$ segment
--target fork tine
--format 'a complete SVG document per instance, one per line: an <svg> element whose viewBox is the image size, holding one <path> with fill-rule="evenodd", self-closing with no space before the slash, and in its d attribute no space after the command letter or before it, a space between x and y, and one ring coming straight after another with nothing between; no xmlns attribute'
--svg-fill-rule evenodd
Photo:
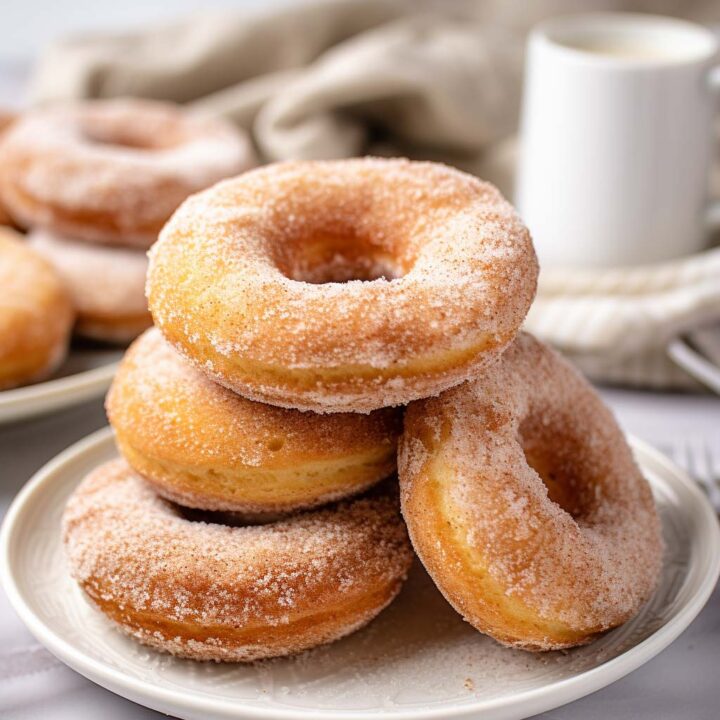
<svg viewBox="0 0 720 720"><path fill-rule="evenodd" d="M720 512L720 458L715 458L712 446L708 443L705 443L705 461L707 465L709 482L708 489L708 495L711 502L716 511Z"/></svg>
<svg viewBox="0 0 720 720"><path fill-rule="evenodd" d="M679 464L685 468L690 476L699 484L716 510L720 510L720 490L717 486L713 473L708 444L700 439L692 438L685 441L682 445L682 451L681 455L683 459Z"/></svg>
<svg viewBox="0 0 720 720"><path fill-rule="evenodd" d="M699 439L688 439L663 442L656 445L657 449L666 455L677 465L684 469L688 474L700 487L704 491L714 508L720 513L720 452L714 453L712 444Z"/></svg>
<svg viewBox="0 0 720 720"><path fill-rule="evenodd" d="M665 455L669 457L672 461L678 464L677 457L676 448L673 443L663 442L654 443L655 448L660 452Z"/></svg>
<svg viewBox="0 0 720 720"><path fill-rule="evenodd" d="M708 443L707 446L709 453L710 463L713 475L716 479L720 479L720 435L716 443Z"/></svg>
<svg viewBox="0 0 720 720"><path fill-rule="evenodd" d="M706 489L703 480L699 475L696 467L695 458L691 445L689 441L685 441L682 445L682 458L681 465L693 479L702 484L704 489Z"/></svg>
<svg viewBox="0 0 720 720"><path fill-rule="evenodd" d="M698 453L697 453L692 439L687 439L678 441L673 459L679 466L685 469L688 474L702 489L707 494L709 494L709 484L707 481L707 475L703 470Z"/></svg>

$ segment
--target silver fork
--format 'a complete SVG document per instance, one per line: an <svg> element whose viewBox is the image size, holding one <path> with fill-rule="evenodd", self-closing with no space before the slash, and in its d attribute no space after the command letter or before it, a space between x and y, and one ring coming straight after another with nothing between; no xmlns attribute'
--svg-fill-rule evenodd
<svg viewBox="0 0 720 720"><path fill-rule="evenodd" d="M705 492L716 511L720 512L720 449L700 438L688 438L671 443L659 445L659 449L666 454L678 465L686 470L691 477L695 479Z"/></svg>

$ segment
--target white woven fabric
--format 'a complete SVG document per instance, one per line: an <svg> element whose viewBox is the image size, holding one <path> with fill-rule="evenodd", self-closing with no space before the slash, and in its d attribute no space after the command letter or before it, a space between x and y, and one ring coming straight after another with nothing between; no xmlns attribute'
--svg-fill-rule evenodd
<svg viewBox="0 0 720 720"><path fill-rule="evenodd" d="M540 278L538 296L526 320L526 328L565 352L594 379L654 387L690 387L695 384L666 356L666 347L673 337L687 332L720 314L720 247L697 255L653 266L593 271L542 270Z"/></svg>

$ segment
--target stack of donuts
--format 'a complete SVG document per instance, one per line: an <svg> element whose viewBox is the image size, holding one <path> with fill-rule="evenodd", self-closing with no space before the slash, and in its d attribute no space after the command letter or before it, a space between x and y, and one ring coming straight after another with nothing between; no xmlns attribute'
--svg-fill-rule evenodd
<svg viewBox="0 0 720 720"><path fill-rule="evenodd" d="M650 492L614 419L591 387L558 355L519 329L535 293L538 268L529 234L514 211L493 186L440 164L368 159L282 163L248 172L189 198L175 212L151 250L146 292L155 324L128 351L106 401L122 457L93 471L79 486L66 507L63 533L71 572L92 602L138 641L183 657L239 662L290 654L345 636L371 620L398 594L415 552L446 599L478 630L509 646L538 651L581 645L636 614L655 588L662 557L659 523Z"/></svg>
<svg viewBox="0 0 720 720"><path fill-rule="evenodd" d="M253 157L248 141L230 124L193 115L171 104L127 99L64 104L30 111L14 120L0 141L0 205L16 225L28 231L27 245L51 264L68 290L75 312L75 334L93 340L124 343L134 338L152 323L143 290L148 261L145 253L170 215L188 195L249 167Z"/></svg>

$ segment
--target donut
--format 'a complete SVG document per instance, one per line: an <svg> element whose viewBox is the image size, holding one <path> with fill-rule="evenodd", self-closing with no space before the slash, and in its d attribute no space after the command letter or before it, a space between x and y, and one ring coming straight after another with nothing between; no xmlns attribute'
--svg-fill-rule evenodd
<svg viewBox="0 0 720 720"><path fill-rule="evenodd" d="M212 378L250 399L284 407L319 412L366 412L435 394L472 376L495 360L516 334L536 291L537 263L529 234L513 210L492 185L440 164L393 159L365 159L293 162L270 165L222 183L187 200L170 219L150 253L147 290L154 321L171 343Z"/></svg>
<svg viewBox="0 0 720 720"><path fill-rule="evenodd" d="M276 515L357 494L395 471L397 442L402 424L401 414L395 409L381 409L369 415L350 414L320 415L275 407L249 401L211 381L182 358L154 327L141 336L126 353L106 399L106 408L120 450L130 465L151 483L159 494L184 506L215 511L231 511L254 515Z"/></svg>
<svg viewBox="0 0 720 720"><path fill-rule="evenodd" d="M563 359L530 335L521 334L491 371L436 398L415 402L407 410L398 459L403 514L414 548L439 589L472 626L506 645L534 651L566 648L590 642L595 636L632 618L655 589L661 565L663 545L652 495L614 418L590 385Z"/></svg>
<svg viewBox="0 0 720 720"><path fill-rule="evenodd" d="M395 499L387 495L363 498L265 525L230 526L190 519L177 507L160 498L119 459L99 467L83 480L69 500L63 515L63 540L71 572L92 603L124 631L142 643L184 658L241 662L292 654L339 639L365 625L393 600L400 589L411 563L412 553Z"/></svg>
<svg viewBox="0 0 720 720"><path fill-rule="evenodd" d="M0 109L0 135L9 129L16 121L19 117L17 113L9 110L4 109Z"/></svg>
<svg viewBox="0 0 720 720"><path fill-rule="evenodd" d="M146 253L139 249L108 246L65 238L43 230L30 231L27 237L29 246L51 263L69 290L77 315L74 333L79 336L104 342L125 343L133 339L152 324L152 319L147 307L144 289L148 262Z"/></svg>
<svg viewBox="0 0 720 720"><path fill-rule="evenodd" d="M188 195L252 165L252 154L248 140L234 127L222 121L198 116L173 105L145 100L118 99L69 103L28 111L10 128L0 144L0 200L23 227L41 227L69 237L147 248L155 240L159 230L174 210Z"/></svg>
<svg viewBox="0 0 720 720"><path fill-rule="evenodd" d="M0 136L14 123L17 118L17 114L4 110L0 110ZM0 202L0 225L5 225L12 226L13 222L11 217L4 206Z"/></svg>
<svg viewBox="0 0 720 720"><path fill-rule="evenodd" d="M4 207L0 204L0 226L12 226L12 219Z"/></svg>
<svg viewBox="0 0 720 720"><path fill-rule="evenodd" d="M18 234L8 229L1 229L0 237L0 391L36 381L50 375L65 358L74 317L70 298L60 279L50 265L22 242Z"/></svg>

